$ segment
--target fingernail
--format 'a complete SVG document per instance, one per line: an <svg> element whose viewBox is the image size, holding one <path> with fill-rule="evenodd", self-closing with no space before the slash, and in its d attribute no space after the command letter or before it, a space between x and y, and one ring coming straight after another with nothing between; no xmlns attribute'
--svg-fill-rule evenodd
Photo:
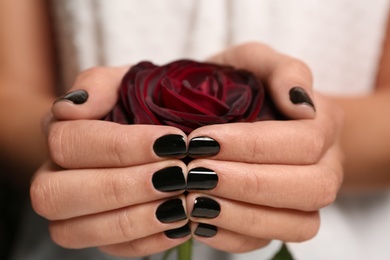
<svg viewBox="0 0 390 260"><path fill-rule="evenodd" d="M186 189L186 183L183 172L182 168L177 166L172 166L174 167L169 167L162 169L158 171L153 174L152 181L154 188L160 191L164 192L168 192L173 191L182 190Z"/></svg>
<svg viewBox="0 0 390 260"><path fill-rule="evenodd" d="M54 102L55 103L59 101L63 101L64 100L72 102L72 103L77 105L82 104L86 102L89 96L87 91L83 90L77 90L70 92L61 97Z"/></svg>
<svg viewBox="0 0 390 260"><path fill-rule="evenodd" d="M203 237L207 237L209 238L215 236L217 232L217 227L213 225L202 223L200 223L197 227L194 233L195 235Z"/></svg>
<svg viewBox="0 0 390 260"><path fill-rule="evenodd" d="M186 149L186 144L183 136L175 134L170 134L161 137L156 140L153 146L153 149L156 154L160 157L177 157L186 155L187 150Z"/></svg>
<svg viewBox="0 0 390 260"><path fill-rule="evenodd" d="M289 93L290 99L293 104L305 104L311 106L314 110L314 111L316 110L314 104L312 100L305 90L301 87L293 87L290 91Z"/></svg>
<svg viewBox="0 0 390 260"><path fill-rule="evenodd" d="M164 231L165 235L169 238L175 239L185 237L192 233L188 224L188 223L182 227L174 229Z"/></svg>
<svg viewBox="0 0 390 260"><path fill-rule="evenodd" d="M191 139L189 143L188 154L189 156L196 157L212 156L217 154L220 150L220 146L218 142L212 138L203 136L204 137L196 137Z"/></svg>
<svg viewBox="0 0 390 260"><path fill-rule="evenodd" d="M157 208L156 212L156 216L159 221L163 223L170 223L186 219L187 217L184 209L183 204L181 199L173 199L167 201L163 203Z"/></svg>
<svg viewBox="0 0 390 260"><path fill-rule="evenodd" d="M210 190L216 187L216 186L218 182L218 175L213 171L209 169L202 167L198 167L190 170L187 177L187 189L192 190Z"/></svg>
<svg viewBox="0 0 390 260"><path fill-rule="evenodd" d="M207 197L200 197L196 198L194 203L194 207L191 214L192 217L205 218L213 218L217 217L220 213L220 207L219 203L212 199Z"/></svg>

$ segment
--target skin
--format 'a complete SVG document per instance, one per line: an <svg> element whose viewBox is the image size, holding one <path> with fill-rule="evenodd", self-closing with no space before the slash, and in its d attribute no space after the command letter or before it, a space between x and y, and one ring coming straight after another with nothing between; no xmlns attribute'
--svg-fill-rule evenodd
<svg viewBox="0 0 390 260"><path fill-rule="evenodd" d="M142 201L144 209L138 218L134 212L130 215L139 219L149 207L148 201L155 203L151 215L163 198L170 197L181 193L158 193L158 197L150 196L155 193L150 182L151 176L158 168L141 175L142 180L133 180L133 175L155 163L170 162L183 168L184 172L195 167L202 166L215 170L219 176L219 184L215 189L201 193L192 192L185 199L186 210L191 213L195 197L207 195L214 198L222 207L221 215L214 219L203 219L189 218L193 223L202 222L219 226L217 236L208 239L196 238L207 244L227 252L244 252L264 246L274 239L289 241L303 241L315 236L319 226L318 210L334 201L343 179L338 138L342 121L337 109L324 97L314 93L318 113L309 106L292 104L287 95L279 95L277 100L279 107L293 118L306 118L300 120L277 122L241 123L209 126L195 130L188 137L175 128L164 126L124 126L109 122L82 120L86 118L100 118L115 104L116 96L111 96L112 88L119 83L111 74L119 70L114 68L96 68L82 73L78 78L73 89L83 88L91 94L86 104L77 106L67 101L58 101L52 108L53 116L63 121L52 121L48 126L48 139L51 156L55 164L71 170L74 174L62 170L56 171L46 165L36 176L31 187L31 195L34 208L37 212L52 221L50 228L53 240L65 247L78 247L98 246L104 251L114 255L129 256L143 255L132 246L139 237L122 237L123 231L118 223L121 215L138 207L140 202L128 201L132 193L139 194L138 190L122 180L141 183L148 200ZM292 86L302 86L311 94L311 71L300 61L278 53L266 46L256 43L249 43L228 50L212 58L216 62L231 64L254 71L261 78L269 83L271 89L276 93L287 93ZM164 160L154 154L152 148L154 140L165 134L181 134L187 141L196 136L209 136L218 141L222 150L214 157L192 161L187 167L178 160ZM99 234L108 232L96 227L104 218L111 230L118 226L117 240ZM104 168L108 179L95 179L91 188L85 185L97 172L89 169ZM113 171L119 168L126 168L127 177L114 178ZM243 226L235 224L242 215L252 221ZM100 75L99 80L90 85L88 81L95 78L90 75ZM93 147L86 155L81 147ZM161 236L161 227L156 227L155 234ZM280 146L287 146L292 148L280 152ZM246 189L236 189L237 183L241 183ZM256 62L251 63L246 55L251 55ZM146 242L150 234L145 233L142 241ZM101 110L92 110L99 102ZM108 213L116 213L115 217L105 217ZM90 135L90 129L97 129L96 134ZM96 190L100 190L101 198L95 196ZM99 201L114 198L106 204ZM184 238L173 241L180 244ZM282 195L274 190L284 190ZM75 192L83 189L83 195ZM138 236L147 230L139 230ZM89 234L88 240L81 234ZM173 239L159 237L165 241ZM100 97L106 97L104 104ZM87 200L79 201L80 196ZM296 136L297 131L304 134ZM250 137L242 140L242 136ZM133 149L135 142L137 150Z"/></svg>
<svg viewBox="0 0 390 260"><path fill-rule="evenodd" d="M1 177L11 185L25 193L28 189L31 174L39 167L47 156L44 137L41 128L41 118L50 108L54 98L54 65L51 37L49 33L47 10L46 4L44 0L30 1L14 0L16 1L1 1L0 6L0 100L2 106L0 113L0 121L3 122L0 128L0 140L1 144L0 153L0 161L1 169L5 171Z"/></svg>
<svg viewBox="0 0 390 260"><path fill-rule="evenodd" d="M2 154L7 154L3 161L27 162L21 172L30 173L45 159L45 139L51 159L46 161L34 176L30 190L32 204L37 213L50 220L50 233L56 243L69 248L99 247L103 252L123 256L139 256L159 252L178 245L191 237L170 240L161 231L183 226L188 220L168 224L159 222L155 216L156 208L167 199L180 198L189 214L192 210L195 198L199 196L209 196L221 205L221 214L213 219L189 218L194 231L198 222L218 225L218 234L212 238L193 237L206 244L227 252L244 252L266 246L272 238L287 241L304 241L313 237L319 228L318 210L334 201L345 177L343 190L356 190L388 187L390 180L388 159L389 153L382 144L390 139L390 123L377 112L390 110L389 81L384 77L378 77L379 88L371 95L355 98L328 97L312 91L312 76L306 65L298 60L281 54L262 44L251 43L234 47L212 57L213 61L251 70L260 78L268 83L272 95L279 108L287 115L297 120L282 122L270 122L209 126L197 129L187 137L180 130L165 126L126 126L95 120L106 114L114 105L119 81L127 68L95 68L82 72L70 90L85 89L91 96L82 106L63 101L55 103L45 121L46 139L41 134L38 123L54 101L52 58L43 46L47 46L50 38L42 16L45 5L43 1L28 9L15 8L20 1L9 1L8 6L0 6L0 39L9 39L10 44L1 44L0 51L9 55L0 61L2 69L0 95L6 110L13 109L12 118L7 112L0 115L6 127L1 127ZM185 172L199 165L215 170L219 177L219 185L211 191L191 192L186 198L181 195L182 191L164 193L155 190L151 182L152 173L167 166L179 166ZM219 142L222 151L213 157L194 160L187 167L177 158L169 159L157 157L152 150L153 141L166 134L181 134L187 141L196 136L210 136ZM289 89L297 85L304 87L316 105L316 112L308 105L293 105L288 98ZM28 14L31 33L15 19L23 10ZM387 68L390 45L386 44L379 76ZM34 53L38 57L24 56L23 64L16 64L18 52ZM15 183L30 179L28 174L19 174ZM17 41L30 43L16 48L12 43ZM246 189L236 189L239 182ZM14 24L13 30L3 24ZM17 132L20 127L29 131ZM28 67L37 72L30 74ZM23 41L19 37L29 37ZM6 102L10 98L16 102ZM20 109L27 106L32 109ZM97 130L91 135L91 129ZM21 32L14 35L12 31Z"/></svg>

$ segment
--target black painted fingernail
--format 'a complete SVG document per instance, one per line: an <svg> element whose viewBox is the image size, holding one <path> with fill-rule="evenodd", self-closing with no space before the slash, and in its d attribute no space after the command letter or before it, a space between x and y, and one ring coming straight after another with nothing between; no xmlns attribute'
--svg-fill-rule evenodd
<svg viewBox="0 0 390 260"><path fill-rule="evenodd" d="M192 217L207 218L213 218L217 217L220 213L220 207L219 203L212 199L207 197L200 197L196 198L194 203L194 207L191 214Z"/></svg>
<svg viewBox="0 0 390 260"><path fill-rule="evenodd" d="M216 186L218 182L218 175L213 171L209 169L202 167L198 167L190 170L188 174L187 181L187 189L192 190L210 190L216 187Z"/></svg>
<svg viewBox="0 0 390 260"><path fill-rule="evenodd" d="M203 237L207 237L209 238L215 236L217 232L217 227L213 225L202 223L200 223L197 227L194 233L195 235Z"/></svg>
<svg viewBox="0 0 390 260"><path fill-rule="evenodd" d="M189 156L196 157L212 156L217 154L220 150L220 146L218 142L212 138L203 136L204 137L196 137L191 139L189 143L188 154Z"/></svg>
<svg viewBox="0 0 390 260"><path fill-rule="evenodd" d="M162 169L158 171L153 174L152 181L154 188L160 191L165 192L173 191L182 190L186 189L186 183L183 172L182 168L178 166L172 166L174 167L169 167Z"/></svg>
<svg viewBox="0 0 390 260"><path fill-rule="evenodd" d="M170 134L161 137L156 140L153 146L153 149L156 154L161 157L177 157L186 155L187 150L186 148L186 144L183 136L175 134Z"/></svg>
<svg viewBox="0 0 390 260"><path fill-rule="evenodd" d="M182 227L174 229L164 231L165 235L169 238L175 239L184 237L189 235L190 233L191 235L191 231L189 226L188 223Z"/></svg>
<svg viewBox="0 0 390 260"><path fill-rule="evenodd" d="M156 212L156 216L159 221L163 223L170 223L186 219L187 218L183 205L182 200L177 198L178 199L175 199L169 200L163 203L157 208Z"/></svg>
<svg viewBox="0 0 390 260"><path fill-rule="evenodd" d="M316 110L314 104L312 100L305 90L301 87L293 87L290 91L289 93L290 99L293 104L306 104L310 106L315 110Z"/></svg>
<svg viewBox="0 0 390 260"><path fill-rule="evenodd" d="M66 94L55 101L53 102L55 103L59 101L66 100L71 102L76 105L85 103L87 100L89 96L87 91L83 90L76 90Z"/></svg>

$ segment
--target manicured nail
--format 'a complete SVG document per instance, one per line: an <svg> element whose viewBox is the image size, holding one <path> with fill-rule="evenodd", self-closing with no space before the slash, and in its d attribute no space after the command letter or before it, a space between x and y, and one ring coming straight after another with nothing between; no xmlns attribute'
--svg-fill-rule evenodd
<svg viewBox="0 0 390 260"><path fill-rule="evenodd" d="M186 144L183 136L175 134L170 134L161 137L156 140L153 146L153 149L156 154L160 157L178 157L186 155L187 150L186 149Z"/></svg>
<svg viewBox="0 0 390 260"><path fill-rule="evenodd" d="M196 157L200 157L211 156L215 155L220 151L220 147L219 143L215 140L209 137L201 136L203 137L196 137L191 139L189 143L188 154L189 156Z"/></svg>
<svg viewBox="0 0 390 260"><path fill-rule="evenodd" d="M182 200L177 198L178 199L175 199L169 200L163 203L157 208L156 212L156 216L159 221L163 223L170 223L186 219L187 218L183 205Z"/></svg>
<svg viewBox="0 0 390 260"><path fill-rule="evenodd" d="M88 94L89 93L84 90L76 90L66 94L55 101L54 103L65 100L68 101L72 102L74 104L79 105L77 104L82 104L86 102L89 96Z"/></svg>
<svg viewBox="0 0 390 260"><path fill-rule="evenodd" d="M213 171L209 169L202 167L198 167L190 170L187 177L187 189L190 190L210 190L214 188L215 188L218 183L218 175Z"/></svg>
<svg viewBox="0 0 390 260"><path fill-rule="evenodd" d="M217 227L213 225L202 223L200 223L197 227L194 233L195 235L203 237L207 237L209 238L215 236L217 232Z"/></svg>
<svg viewBox="0 0 390 260"><path fill-rule="evenodd" d="M165 235L169 238L175 239L185 237L192 233L188 224L188 223L182 227L174 229L164 231Z"/></svg>
<svg viewBox="0 0 390 260"><path fill-rule="evenodd" d="M314 104L312 100L305 90L301 87L293 87L290 91L289 93L290 99L293 104L305 104L311 106L314 110L314 111L316 110Z"/></svg>
<svg viewBox="0 0 390 260"><path fill-rule="evenodd" d="M173 191L182 190L186 189L186 183L183 172L182 168L178 166L172 166L174 167L169 167L162 169L158 171L153 174L152 181L154 188L160 191L164 192L168 192Z"/></svg>
<svg viewBox="0 0 390 260"><path fill-rule="evenodd" d="M220 213L220 207L219 203L212 199L207 197L200 197L196 198L194 203L194 207L191 214L192 217L205 218L213 218L217 217Z"/></svg>

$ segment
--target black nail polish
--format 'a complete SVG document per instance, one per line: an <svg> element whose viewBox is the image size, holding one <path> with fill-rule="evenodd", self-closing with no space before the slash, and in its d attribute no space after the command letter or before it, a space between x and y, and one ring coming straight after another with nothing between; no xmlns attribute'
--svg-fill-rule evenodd
<svg viewBox="0 0 390 260"><path fill-rule="evenodd" d="M159 221L163 223L170 223L186 219L187 218L183 205L182 200L177 198L178 199L175 199L169 200L163 203L157 208L156 212L156 216Z"/></svg>
<svg viewBox="0 0 390 260"><path fill-rule="evenodd" d="M152 178L152 181L154 188L160 191L165 192L173 191L182 190L186 189L186 183L183 172L181 167L175 166L171 167L168 167L155 172Z"/></svg>
<svg viewBox="0 0 390 260"><path fill-rule="evenodd" d="M215 140L209 137L203 137L196 137L191 139L189 143L188 154L189 156L196 157L200 157L211 156L215 155L220 151L220 147L219 143Z"/></svg>
<svg viewBox="0 0 390 260"><path fill-rule="evenodd" d="M315 110L315 108L314 104L312 100L305 90L301 87L293 87L290 91L289 93L290 99L293 104L306 104L310 106Z"/></svg>
<svg viewBox="0 0 390 260"><path fill-rule="evenodd" d="M209 238L215 236L217 232L217 227L213 225L202 223L200 223L197 227L194 233L195 235L203 237L207 237Z"/></svg>
<svg viewBox="0 0 390 260"><path fill-rule="evenodd" d="M76 105L85 103L87 100L89 96L88 94L89 93L84 90L77 90L70 92L61 97L54 102L55 103L59 101L66 100L71 102Z"/></svg>
<svg viewBox="0 0 390 260"><path fill-rule="evenodd" d="M186 149L186 144L183 136L175 134L170 134L161 137L156 140L153 146L153 149L156 154L161 157L178 157L186 155L187 150Z"/></svg>
<svg viewBox="0 0 390 260"><path fill-rule="evenodd" d="M216 186L218 182L218 175L213 171L209 169L202 167L198 167L190 170L188 174L187 181L187 189L190 190L210 190L216 187Z"/></svg>
<svg viewBox="0 0 390 260"><path fill-rule="evenodd" d="M188 224L188 223L182 227L174 229L164 231L164 234L169 238L175 239L185 237L192 233Z"/></svg>
<svg viewBox="0 0 390 260"><path fill-rule="evenodd" d="M205 218L213 218L217 217L220 213L220 207L219 203L212 199L207 197L200 197L196 198L194 203L194 207L191 214L192 217Z"/></svg>

